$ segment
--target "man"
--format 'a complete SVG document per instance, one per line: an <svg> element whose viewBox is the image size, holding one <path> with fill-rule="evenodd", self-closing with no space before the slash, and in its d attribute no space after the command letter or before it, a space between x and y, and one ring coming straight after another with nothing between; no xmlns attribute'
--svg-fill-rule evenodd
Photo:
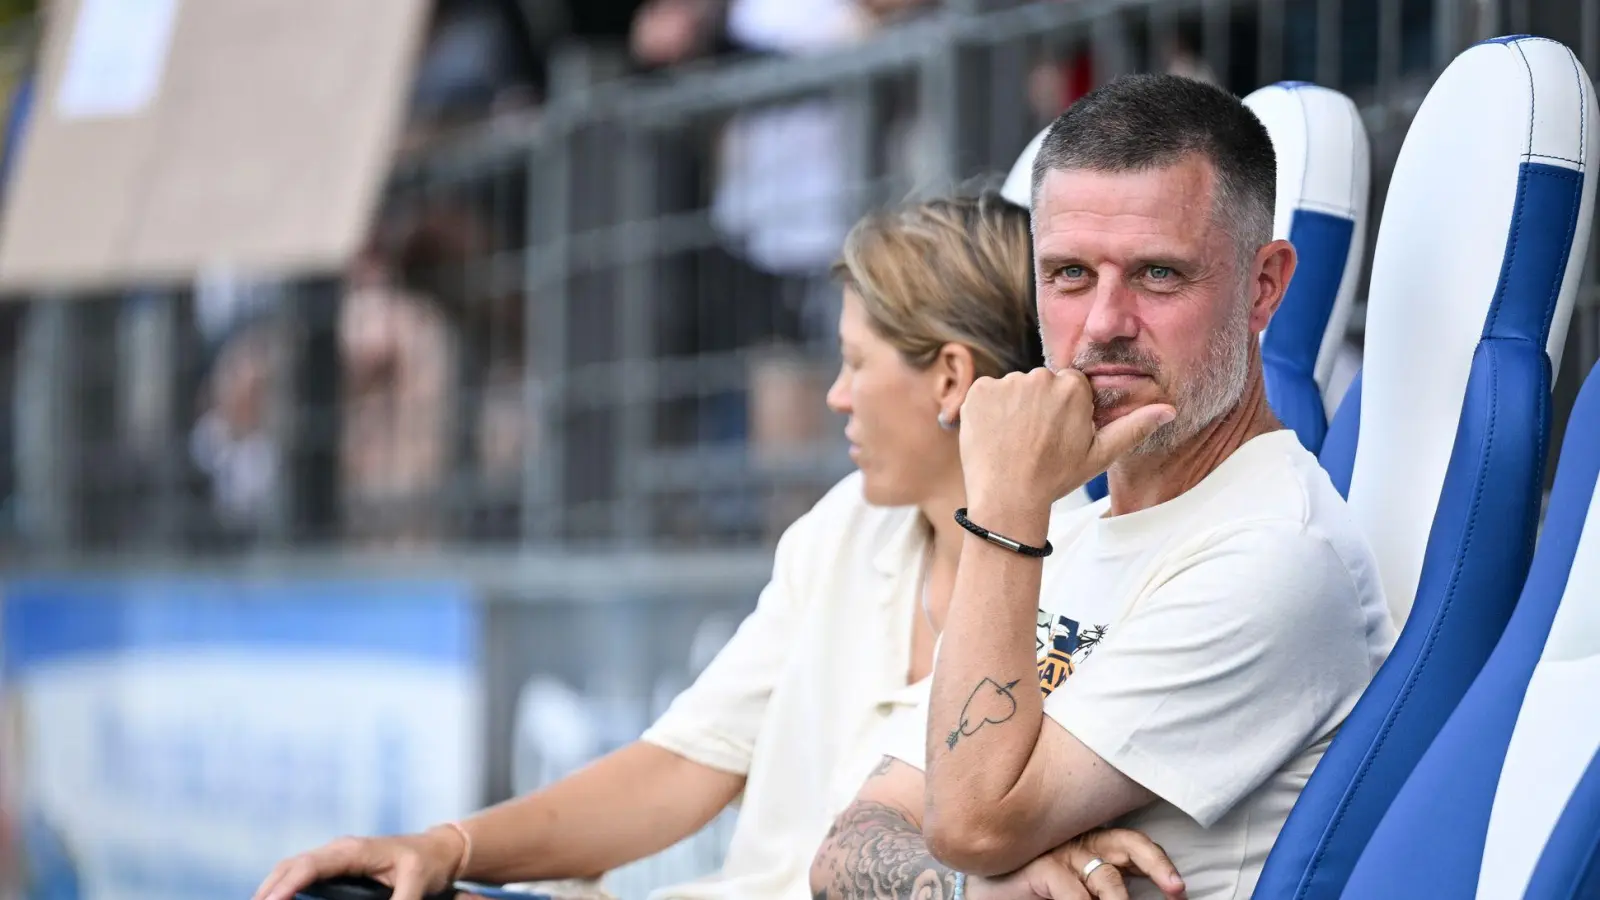
<svg viewBox="0 0 1600 900"><path fill-rule="evenodd" d="M1276 165L1267 131L1237 99L1216 88L1174 76L1138 76L1115 81L1085 97L1058 119L1034 163L1033 227L1040 321L1048 368L975 383L960 412L969 522L1019 545L1054 551L1048 563L972 534L965 540L924 724L917 721L838 821L813 865L812 888L820 897L952 896L962 884L965 897L1124 897L1119 858L1083 859L1083 845L1108 823L1141 830L1162 846L1184 878L1130 879L1133 897L1250 897L1265 857L1308 776L1396 637L1368 548L1324 472L1267 408L1257 339L1282 298L1296 263L1292 245L1271 239ZM1050 519L1050 503L1107 469L1111 496L1098 504Z"/></svg>

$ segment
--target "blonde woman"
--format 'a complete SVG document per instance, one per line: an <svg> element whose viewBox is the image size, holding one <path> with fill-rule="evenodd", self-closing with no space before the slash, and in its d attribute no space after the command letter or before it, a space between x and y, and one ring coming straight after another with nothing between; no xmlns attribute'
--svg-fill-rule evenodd
<svg viewBox="0 0 1600 900"><path fill-rule="evenodd" d="M723 870L709 879L655 892L663 900L769 900L810 898L809 866L833 819L882 759L882 737L895 717L912 714L932 668L934 644L952 588L963 532L951 516L965 501L955 417L973 380L1042 365L1033 293L1029 213L992 193L914 203L867 217L851 230L835 270L845 292L839 330L843 366L826 399L842 417L857 468L787 530L778 545L771 581L734 637L701 676L638 741L535 793L514 799L463 820L407 837L341 840L279 864L256 893L255 900L290 900L299 888L335 875L366 874L395 887L396 900L415 900L459 880L506 882L592 877L665 848L695 832L741 795L740 811ZM1167 872L1171 864L1141 834L1112 830L1095 835L1094 855ZM945 897L941 883L919 897Z"/></svg>

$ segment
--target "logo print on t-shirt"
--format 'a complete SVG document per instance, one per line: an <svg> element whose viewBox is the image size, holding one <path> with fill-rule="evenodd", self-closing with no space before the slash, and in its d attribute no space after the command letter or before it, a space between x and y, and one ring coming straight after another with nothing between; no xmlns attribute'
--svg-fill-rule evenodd
<svg viewBox="0 0 1600 900"><path fill-rule="evenodd" d="M1077 666L1089 657L1095 647L1105 636L1109 626L1093 626L1083 629L1078 622L1065 616L1059 616L1054 623L1049 623L1048 614L1040 613L1040 635L1036 637L1036 646L1044 651L1038 660L1039 685L1043 696L1047 697L1076 671Z"/></svg>

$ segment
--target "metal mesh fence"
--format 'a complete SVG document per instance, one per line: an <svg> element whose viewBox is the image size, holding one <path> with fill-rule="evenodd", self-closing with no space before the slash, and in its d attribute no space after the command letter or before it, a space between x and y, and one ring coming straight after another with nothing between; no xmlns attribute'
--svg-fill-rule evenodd
<svg viewBox="0 0 1600 900"><path fill-rule="evenodd" d="M605 51L568 47L554 61L547 106L401 153L365 252L342 274L294 280L218 269L187 284L76 298L34 297L0 310L0 335L8 343L7 546L31 559L131 554L172 560L219 553L554 546L619 548L760 547L848 467L838 428L821 399L834 369L832 329L838 295L826 271L848 226L869 206L1005 169L1031 133L1092 85L1123 71L1178 71L1212 79L1241 94L1276 79L1311 79L1346 90L1365 111L1374 144L1377 203L1413 110L1440 67L1477 36L1523 27L1561 38L1594 58L1597 4L1490 4L1444 0L1153 1L1071 2L942 9L835 52L706 67L651 81L611 80ZM1574 321L1572 366L1582 372L1600 352L1600 326L1589 290Z"/></svg>

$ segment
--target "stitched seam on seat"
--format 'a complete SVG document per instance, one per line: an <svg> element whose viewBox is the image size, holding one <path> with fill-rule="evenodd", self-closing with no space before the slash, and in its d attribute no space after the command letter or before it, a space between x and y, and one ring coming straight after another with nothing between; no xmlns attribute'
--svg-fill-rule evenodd
<svg viewBox="0 0 1600 900"><path fill-rule="evenodd" d="M1569 48L1559 42L1548 38L1536 37L1528 37L1512 42L1523 62L1529 76L1530 106L1529 135L1525 157L1537 156L1569 162L1584 168L1587 128L1587 99L1583 89L1583 80L1579 70L1576 57ZM1536 121L1537 101L1533 73L1521 45L1530 42L1541 42L1557 44L1567 55L1572 66L1578 91L1578 101L1580 112L1580 146L1577 160L1551 154L1535 153L1533 141L1534 127Z"/></svg>
<svg viewBox="0 0 1600 900"><path fill-rule="evenodd" d="M1529 152L1522 155L1524 159L1531 159L1535 158L1548 159L1571 163L1582 167L1584 162L1580 159L1574 159L1552 154L1533 153Z"/></svg>
<svg viewBox="0 0 1600 900"><path fill-rule="evenodd" d="M1341 798L1338 810L1325 831L1317 851L1296 894L1297 900L1303 900L1326 854L1331 836L1336 834L1356 794L1369 773L1375 759L1386 743L1388 734L1408 703L1411 693L1426 667L1444 622L1448 617L1465 566L1457 566L1452 573L1444 598L1435 614L1423 648L1408 674L1401 692L1386 714L1381 728L1364 755L1360 767ZM1461 542L1462 548L1470 548L1477 519L1488 468L1485 464L1477 473L1473 500L1469 508L1465 534ZM1494 439L1496 409L1491 402L1482 446L1492 447ZM1488 356L1491 397L1498 396L1498 362L1493 354Z"/></svg>
<svg viewBox="0 0 1600 900"><path fill-rule="evenodd" d="M1577 90L1578 102L1580 110L1580 145L1578 155L1580 159L1585 158L1587 104L1577 60L1570 48L1566 48L1568 57L1573 69Z"/></svg>
<svg viewBox="0 0 1600 900"><path fill-rule="evenodd" d="M1494 333L1500 308L1510 278L1515 266L1515 259L1523 217L1525 193L1527 188L1528 176L1527 170L1523 170L1518 177L1516 198L1513 207L1517 214L1513 221L1504 259L1502 275L1497 284L1483 333L1485 337Z"/></svg>
<svg viewBox="0 0 1600 900"><path fill-rule="evenodd" d="M1308 178L1314 170L1313 160L1317 142L1313 138L1313 132L1310 120L1310 114L1305 97L1298 93L1292 93L1291 97L1295 102L1302 118L1302 132L1306 137L1305 162L1300 173L1299 184L1299 191L1303 204L1308 185ZM1291 211L1290 223L1291 231L1293 226L1293 211Z"/></svg>
<svg viewBox="0 0 1600 900"><path fill-rule="evenodd" d="M1571 263L1571 253L1576 233L1576 224L1581 210L1582 199L1580 194L1579 202L1572 205L1571 212L1566 224L1566 247L1562 254L1562 265L1560 277L1556 279L1546 300L1545 313L1539 338L1543 343L1548 344L1554 316L1560 293L1565 284L1566 275ZM1555 176L1577 180L1580 190L1585 176L1580 173L1567 173ZM1553 381L1556 373L1552 372L1551 377Z"/></svg>
<svg viewBox="0 0 1600 900"><path fill-rule="evenodd" d="M1528 134L1525 155L1533 153L1534 149L1533 137L1537 111L1537 97L1536 84L1531 67L1518 41L1512 45L1516 50L1523 63L1528 75L1528 88L1530 96L1530 112L1528 124Z"/></svg>
<svg viewBox="0 0 1600 900"><path fill-rule="evenodd" d="M1350 207L1342 207L1335 203L1329 203L1303 198L1297 202L1296 211L1305 210L1352 220L1355 216L1353 203ZM1355 179L1351 179L1353 185Z"/></svg>

